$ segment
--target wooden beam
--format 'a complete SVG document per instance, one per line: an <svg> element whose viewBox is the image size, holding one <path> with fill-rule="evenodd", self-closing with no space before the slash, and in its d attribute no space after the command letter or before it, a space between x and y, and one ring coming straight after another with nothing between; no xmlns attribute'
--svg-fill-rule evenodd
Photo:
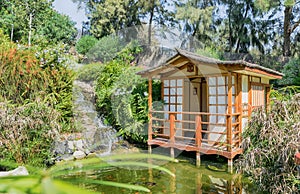
<svg viewBox="0 0 300 194"><path fill-rule="evenodd" d="M175 113L169 113L170 130L170 138L171 144L174 144L175 142Z"/></svg>
<svg viewBox="0 0 300 194"><path fill-rule="evenodd" d="M169 62L167 63L174 66L176 65L184 62L189 62L191 61L187 58L183 56L180 56L180 58L173 60L175 61Z"/></svg>
<svg viewBox="0 0 300 194"><path fill-rule="evenodd" d="M227 114L228 112L227 119L227 130L226 128L227 134L227 151L230 152L232 151L232 74L230 71L228 74L228 95Z"/></svg>
<svg viewBox="0 0 300 194"><path fill-rule="evenodd" d="M238 144L240 147L242 140L242 117L243 113L242 100L242 76L241 74L237 74L237 105L236 103L237 112L241 114L238 116L239 128L239 144Z"/></svg>
<svg viewBox="0 0 300 194"><path fill-rule="evenodd" d="M151 110L152 112L152 79L153 78L149 77L148 82L148 112L149 110L148 116L149 120L148 131L148 141L151 141L152 139L152 115Z"/></svg>
<svg viewBox="0 0 300 194"><path fill-rule="evenodd" d="M201 119L201 115L197 115L195 116L196 130L196 146L200 148L201 147L202 135L202 126Z"/></svg>
<svg viewBox="0 0 300 194"><path fill-rule="evenodd" d="M252 89L251 80L251 76L248 76L248 115L249 119L251 117L252 109Z"/></svg>
<svg viewBox="0 0 300 194"><path fill-rule="evenodd" d="M252 68L246 67L245 66L245 70L248 71L264 75L275 78L276 79L282 79L282 77L283 76L274 74L267 72L266 72L262 70Z"/></svg>

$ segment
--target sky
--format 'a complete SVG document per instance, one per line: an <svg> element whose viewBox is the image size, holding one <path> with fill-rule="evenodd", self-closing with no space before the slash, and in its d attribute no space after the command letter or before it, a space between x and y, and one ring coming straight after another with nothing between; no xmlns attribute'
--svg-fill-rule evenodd
<svg viewBox="0 0 300 194"><path fill-rule="evenodd" d="M56 10L60 13L67 15L75 22L76 22L76 28L81 29L82 25L82 21L87 21L87 17L86 17L83 9L78 10L78 8L77 3L74 3L70 0L55 0L53 4L55 10Z"/></svg>

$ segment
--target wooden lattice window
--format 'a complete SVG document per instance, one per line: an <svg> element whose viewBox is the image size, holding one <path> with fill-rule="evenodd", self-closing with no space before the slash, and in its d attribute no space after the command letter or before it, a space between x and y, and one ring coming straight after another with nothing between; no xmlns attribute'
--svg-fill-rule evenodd
<svg viewBox="0 0 300 194"><path fill-rule="evenodd" d="M183 79L171 79L169 80L164 80L163 83L163 98L165 103L164 107L164 111L178 112L182 112L183 108ZM182 120L182 114L177 114L177 120ZM167 117L167 116L168 115L164 116Z"/></svg>
<svg viewBox="0 0 300 194"><path fill-rule="evenodd" d="M253 108L258 107L265 106L265 95L264 86L260 84L253 84L252 82L251 86L252 92L252 106Z"/></svg>
<svg viewBox="0 0 300 194"><path fill-rule="evenodd" d="M208 99L209 105L209 112L215 114L226 114L227 112L228 98L228 76L220 76L218 77L209 77L208 80L208 87L209 101ZM236 95L236 83L235 76L231 76L232 82L232 112L235 113L236 111L235 103ZM211 115L210 118L210 123L214 123L225 124L226 122L226 118L225 116L221 116Z"/></svg>

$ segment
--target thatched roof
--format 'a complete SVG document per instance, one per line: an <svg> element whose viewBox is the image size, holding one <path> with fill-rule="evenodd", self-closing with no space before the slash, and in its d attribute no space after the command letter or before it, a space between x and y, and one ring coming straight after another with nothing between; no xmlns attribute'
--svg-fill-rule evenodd
<svg viewBox="0 0 300 194"><path fill-rule="evenodd" d="M158 66L151 68L138 72L139 75L145 75L153 73L158 73L168 68L173 68L175 67L171 65L171 62L175 59L179 57L184 57L191 61L195 63L196 62L200 64L222 65L231 66L239 66L260 70L262 71L278 77L282 77L284 75L283 74L277 71L261 66L257 64L250 63L243 60L225 61L220 60L200 55L184 50L176 48L177 54L169 59L164 63Z"/></svg>

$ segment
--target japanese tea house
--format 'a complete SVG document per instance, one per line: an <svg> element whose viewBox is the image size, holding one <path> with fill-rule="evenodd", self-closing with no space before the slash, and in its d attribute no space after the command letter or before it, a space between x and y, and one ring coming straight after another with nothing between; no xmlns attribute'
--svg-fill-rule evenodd
<svg viewBox="0 0 300 194"><path fill-rule="evenodd" d="M174 157L174 148L189 151L195 151L197 164L200 165L200 154L215 154L223 156L228 159L228 165L232 167L232 161L235 156L243 151L241 147L242 138L241 134L247 123L253 109L257 107L265 107L269 104L270 86L269 81L273 79L281 79L283 74L267 68L241 60L235 61L223 61L198 55L184 50L176 49L177 54L169 59L162 65L139 72L137 73L149 80L149 114L148 145L151 153L151 145L157 145L171 148L171 156ZM152 95L152 79L160 79L162 83L161 91L164 102L163 108L156 110L153 108Z"/></svg>

